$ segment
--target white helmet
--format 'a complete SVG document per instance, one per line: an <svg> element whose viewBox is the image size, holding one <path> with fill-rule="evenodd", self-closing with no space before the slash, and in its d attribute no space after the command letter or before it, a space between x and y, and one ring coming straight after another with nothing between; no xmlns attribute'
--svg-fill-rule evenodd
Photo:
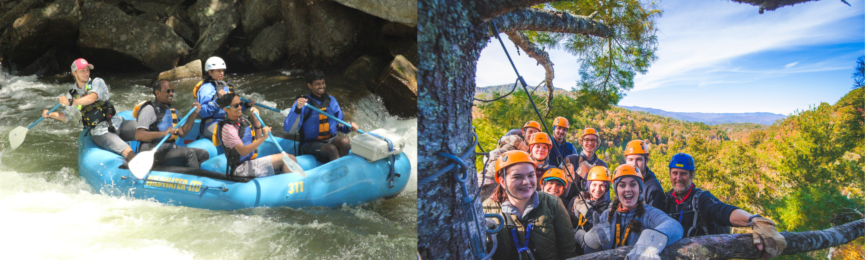
<svg viewBox="0 0 865 260"><path fill-rule="evenodd" d="M214 56L207 59L205 65L206 71L209 71L217 69L226 69L226 65L224 60L218 57Z"/></svg>

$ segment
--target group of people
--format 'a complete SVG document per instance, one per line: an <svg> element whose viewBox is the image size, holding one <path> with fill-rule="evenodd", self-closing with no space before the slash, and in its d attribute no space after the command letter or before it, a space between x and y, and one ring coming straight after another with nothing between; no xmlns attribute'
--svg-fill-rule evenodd
<svg viewBox="0 0 865 260"><path fill-rule="evenodd" d="M220 146L224 149L228 162L226 174L233 176L258 177L290 172L279 154L257 158L257 149L266 139L271 131L271 127L264 127L252 113L258 113L254 99L243 103L233 84L225 81L226 62L218 57L211 57L205 61L206 74L193 90L194 110L184 125L178 125L180 120L177 109L172 105L175 89L170 80L161 79L153 82L151 89L154 99L139 103L133 110L133 119L118 116L110 99L110 90L102 78L90 78L90 72L95 67L82 58L75 60L71 67L71 73L75 81L66 93L57 99L66 108L59 112L44 110L42 116L66 122L76 114L80 114L84 128L98 147L121 155L128 163L137 155L127 141L140 141L139 152L152 150L166 135L171 137L155 152L154 163L158 165L200 168L200 164L209 159L209 153L204 149L179 146L175 144L176 139L186 137L191 131L196 117L201 119L198 139L212 140L215 146ZM324 74L315 69L304 76L310 93L297 98L285 120L284 126L285 132L298 132L302 153L314 155L320 162L328 162L347 155L352 145L347 136L337 136L337 131L347 133L358 130L357 124L342 125L322 114L313 117L313 111L304 105L308 104L340 119L345 118L335 98L326 93Z"/></svg>
<svg viewBox="0 0 865 260"><path fill-rule="evenodd" d="M530 121L521 128L512 130L500 139L496 149L490 152L488 162L480 177L483 184L483 209L486 214L500 214L505 223L488 217L487 226L491 229L503 224L502 230L496 234L498 245L492 259L562 259L625 246L633 246L627 259L660 259L659 253L666 247L683 238L716 234L729 234L731 227L752 227L755 247L767 258L779 256L787 245L783 236L778 233L773 221L721 202L708 191L701 190L693 182L696 175L695 161L691 155L680 153L674 155L668 165L671 187L666 193L652 171L648 169L649 153L646 143L638 139L628 142L624 149L625 162L610 173L606 163L595 155L601 137L596 129L586 128L579 133L580 152L565 139L570 126L565 117L557 117L553 122L553 138L542 131L539 122Z"/></svg>

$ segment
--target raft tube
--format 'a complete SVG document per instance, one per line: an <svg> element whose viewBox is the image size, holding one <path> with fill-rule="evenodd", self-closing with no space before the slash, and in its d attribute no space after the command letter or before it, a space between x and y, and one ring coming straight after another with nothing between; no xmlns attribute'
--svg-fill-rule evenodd
<svg viewBox="0 0 865 260"><path fill-rule="evenodd" d="M325 164L320 163L311 155L297 156L298 164L306 171L307 177L292 173L256 178L242 178L225 176L225 158L208 139L192 140L197 134L200 120L196 119L191 133L184 139L178 139L175 143L181 146L201 148L207 150L211 158L202 164L202 169L179 167L155 166L144 180L136 178L124 163L124 159L119 155L97 147L86 130L81 133L78 140L78 155L79 175L97 192L114 196L125 196L175 205L216 210L232 210L256 207L337 207L343 205L357 205L380 198L396 196L405 188L410 177L411 166L406 155L402 153L372 163L359 156L352 154ZM269 140L259 147L259 157L278 153L278 149ZM296 141L275 137L287 153L294 153ZM128 120L132 119L130 110L117 114ZM137 142L131 141L130 146L137 148Z"/></svg>

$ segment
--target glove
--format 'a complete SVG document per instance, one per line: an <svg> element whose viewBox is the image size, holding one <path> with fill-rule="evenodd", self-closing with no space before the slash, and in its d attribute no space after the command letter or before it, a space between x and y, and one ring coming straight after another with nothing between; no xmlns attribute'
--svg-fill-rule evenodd
<svg viewBox="0 0 865 260"><path fill-rule="evenodd" d="M575 231L574 237L577 245L581 247L585 246L584 241L584 237L586 233L586 231L578 228Z"/></svg>
<svg viewBox="0 0 865 260"><path fill-rule="evenodd" d="M762 217L754 217L748 225L752 227L754 243L759 243L763 244L763 253L761 258L766 259L772 258L782 254L786 246L786 240L777 230L773 221Z"/></svg>
<svg viewBox="0 0 865 260"><path fill-rule="evenodd" d="M668 239L666 235L658 231L651 229L644 229L634 247L628 255L627 254L625 260L660 260L659 254L666 246Z"/></svg>
<svg viewBox="0 0 865 260"><path fill-rule="evenodd" d="M587 247L594 249L600 249L604 245L610 242L609 232L610 228L610 223L605 221L603 222L599 221L599 218L596 212L593 215L594 223L593 228L584 235L584 242Z"/></svg>

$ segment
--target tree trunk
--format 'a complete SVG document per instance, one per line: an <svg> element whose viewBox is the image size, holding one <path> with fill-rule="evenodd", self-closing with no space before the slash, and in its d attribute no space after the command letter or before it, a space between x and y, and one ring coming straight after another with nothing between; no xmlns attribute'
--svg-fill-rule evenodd
<svg viewBox="0 0 865 260"><path fill-rule="evenodd" d="M420 62L418 68L418 189L418 253L422 259L475 259L468 240L473 235L482 239L485 235L475 226L485 227L479 198L469 206L478 213L470 223L466 223L461 201L463 197L461 189L454 177L457 167L439 175L435 174L454 162L436 154L442 152L461 156L465 153L469 153L464 161L469 169L461 169L460 175L469 174L465 185L471 198L476 194L478 185L474 165L472 125L472 103L475 92L475 78L477 61L490 36L487 21L501 14L549 1L501 0L454 1L434 0L419 0L418 5L418 52ZM545 28L561 32L608 36L612 32L605 25L577 16L563 15L542 11L516 10L517 17L530 18L522 21L512 21L514 16L499 17L497 21L510 30L538 30L543 32Z"/></svg>
<svg viewBox="0 0 865 260"><path fill-rule="evenodd" d="M688 239L682 239L664 249L660 255L662 259L728 259L732 258L743 259L759 259L761 253L753 244L752 234L729 234L723 235L700 236ZM785 238L787 245L782 255L790 255L838 246L852 241L865 235L865 219L826 229L818 231L811 231L794 233L786 232L781 233ZM629 246L576 257L569 260L598 259L624 259L633 247Z"/></svg>

